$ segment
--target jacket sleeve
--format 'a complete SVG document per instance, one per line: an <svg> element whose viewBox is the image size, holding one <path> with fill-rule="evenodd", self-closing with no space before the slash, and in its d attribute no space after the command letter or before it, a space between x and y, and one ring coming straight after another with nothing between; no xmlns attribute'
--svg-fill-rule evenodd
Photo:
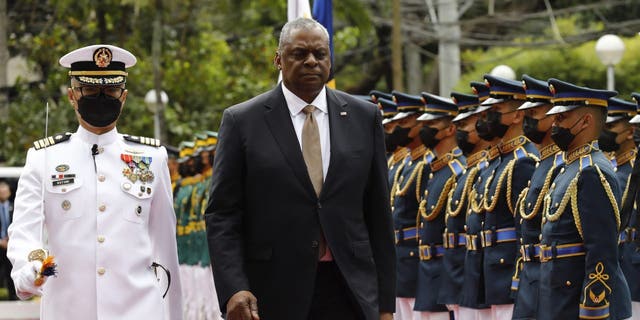
<svg viewBox="0 0 640 320"><path fill-rule="evenodd" d="M380 113L375 111L375 122L373 126L374 147L373 161L365 192L364 211L373 253L373 257L376 265L377 273L380 312L395 312L395 290L396 280L395 251L392 218L390 211L388 181L387 182L388 171L385 156L384 138Z"/></svg>
<svg viewBox="0 0 640 320"><path fill-rule="evenodd" d="M609 318L609 301L611 301L614 278L618 268L617 253L617 226L619 219L617 208L617 199L619 195L615 178L607 179L597 167L592 166L584 169L580 174L577 186L577 199L572 199L573 214L576 226L583 239L586 254L585 259L585 277L583 281L580 300L580 318L595 319ZM577 206L578 212L575 210L573 206Z"/></svg>
<svg viewBox="0 0 640 320"><path fill-rule="evenodd" d="M23 273L22 268L28 268L28 254L35 249L43 248L41 235L44 221L43 201L42 197L43 193L42 170L44 165L42 156L46 150L37 151L34 149L30 149L27 154L26 162L19 180L14 206L13 221L9 227L8 232L9 240L8 244L7 255L13 266L11 275L16 285L17 296L21 299L27 299L34 295L41 295L41 289L36 292L21 286L23 282L18 279Z"/></svg>
<svg viewBox="0 0 640 320"><path fill-rule="evenodd" d="M237 122L232 113L228 109L223 112L222 122L219 131L219 141L214 159L214 173L208 203L205 213L205 218L207 229L207 236L214 278L219 302L222 312L226 314L226 305L231 296L239 291L250 290L244 264L243 222L244 208L243 204L244 194L243 182L244 178L245 157Z"/></svg>
<svg viewBox="0 0 640 320"><path fill-rule="evenodd" d="M161 148L161 170L158 172L159 184L151 204L151 215L149 223L149 233L153 252L152 256L156 262L162 265L170 272L171 280L167 294L164 301L165 310L169 320L178 320L182 319L182 295L181 282L178 262L176 238L176 218L173 207L170 175L168 170L166 149Z"/></svg>

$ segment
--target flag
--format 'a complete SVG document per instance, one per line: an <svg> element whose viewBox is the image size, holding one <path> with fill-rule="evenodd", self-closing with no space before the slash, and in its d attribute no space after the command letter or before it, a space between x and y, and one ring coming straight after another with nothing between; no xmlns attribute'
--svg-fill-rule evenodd
<svg viewBox="0 0 640 320"><path fill-rule="evenodd" d="M333 78L334 47L333 38L333 19L332 4L332 0L315 0L313 4L313 9L312 14L314 19L324 26L328 32L330 44L330 49L332 66L328 83L328 86L335 89L335 81Z"/></svg>
<svg viewBox="0 0 640 320"><path fill-rule="evenodd" d="M288 0L287 15L288 21L291 21L297 18L303 17L307 18L311 18L311 12L308 0Z"/></svg>

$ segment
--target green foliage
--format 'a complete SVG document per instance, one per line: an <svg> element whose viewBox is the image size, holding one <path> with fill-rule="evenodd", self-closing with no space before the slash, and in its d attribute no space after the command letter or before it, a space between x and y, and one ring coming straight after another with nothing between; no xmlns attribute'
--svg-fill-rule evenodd
<svg viewBox="0 0 640 320"><path fill-rule="evenodd" d="M601 64L595 52L595 43L597 39L579 44L532 46L530 44L547 40L552 37L550 30L545 30L542 37L537 38L517 39L523 45L519 47L493 47L485 51L480 49L466 50L462 53L461 59L466 70L454 90L462 92L469 92L469 81L482 81L482 76L490 72L493 67L503 64L511 67L515 71L517 79L524 74L540 79L556 78L574 83L578 85L596 88L606 88L606 67ZM619 93L620 98L630 100L630 93L640 90L640 63L636 57L640 52L640 44L637 36L630 38L623 38L626 48L622 61L615 67L616 73L616 89ZM557 20L563 37L567 37L600 30L604 27L599 23L584 25L578 25L578 17Z"/></svg>

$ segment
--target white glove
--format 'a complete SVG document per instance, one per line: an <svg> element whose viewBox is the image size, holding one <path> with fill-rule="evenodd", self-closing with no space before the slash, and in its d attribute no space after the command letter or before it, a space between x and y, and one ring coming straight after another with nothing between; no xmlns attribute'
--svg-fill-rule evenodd
<svg viewBox="0 0 640 320"><path fill-rule="evenodd" d="M42 295L42 285L37 287L34 283L36 278L42 267L42 262L38 260L34 260L29 262L20 269L14 278L15 287L17 292L18 297L24 300L29 298L35 295ZM44 277L43 284L46 282L47 277Z"/></svg>

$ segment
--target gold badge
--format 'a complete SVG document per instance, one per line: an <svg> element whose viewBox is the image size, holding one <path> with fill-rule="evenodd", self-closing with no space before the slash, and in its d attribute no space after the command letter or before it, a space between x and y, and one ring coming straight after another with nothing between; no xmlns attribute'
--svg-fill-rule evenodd
<svg viewBox="0 0 640 320"><path fill-rule="evenodd" d="M61 206L65 211L70 209L71 208L71 204L69 200L64 200L61 204Z"/></svg>
<svg viewBox="0 0 640 320"><path fill-rule="evenodd" d="M108 67L111 62L112 58L112 51L105 47L103 47L98 49L94 52L93 58L97 66L101 68L105 68Z"/></svg>
<svg viewBox="0 0 640 320"><path fill-rule="evenodd" d="M56 166L55 170L58 172L65 172L69 170L69 165L63 164L59 164L61 165Z"/></svg>

